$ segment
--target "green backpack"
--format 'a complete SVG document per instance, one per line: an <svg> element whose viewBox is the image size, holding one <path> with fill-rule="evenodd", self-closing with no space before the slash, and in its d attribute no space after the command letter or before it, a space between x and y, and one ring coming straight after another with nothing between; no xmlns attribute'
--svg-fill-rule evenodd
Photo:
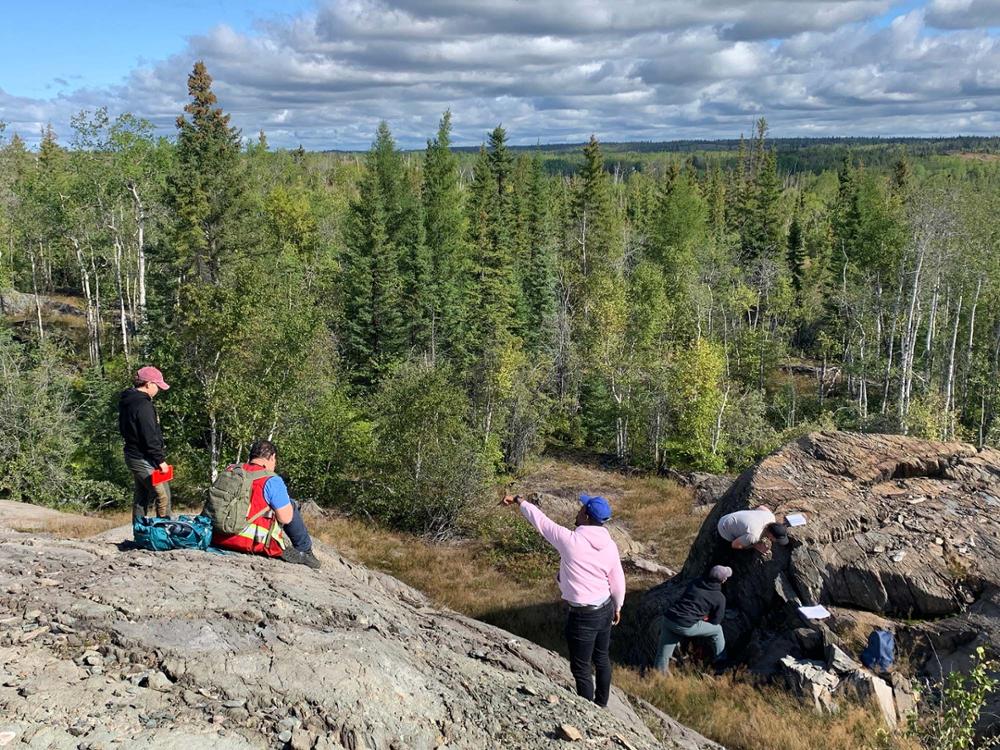
<svg viewBox="0 0 1000 750"><path fill-rule="evenodd" d="M220 473L208 493L208 498L202 513L212 519L212 530L226 534L240 534L248 524L267 512L269 508L265 508L253 518L248 518L253 482L261 478L277 476L274 472L265 471L248 472L239 464L232 464Z"/></svg>

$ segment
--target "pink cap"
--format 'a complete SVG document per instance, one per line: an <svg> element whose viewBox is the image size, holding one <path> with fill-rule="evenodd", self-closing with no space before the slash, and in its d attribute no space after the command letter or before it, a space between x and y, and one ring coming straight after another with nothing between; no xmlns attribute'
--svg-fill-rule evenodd
<svg viewBox="0 0 1000 750"><path fill-rule="evenodd" d="M167 390L171 387L166 383L160 370L155 367L147 366L139 369L136 376L141 381L153 383L163 390Z"/></svg>

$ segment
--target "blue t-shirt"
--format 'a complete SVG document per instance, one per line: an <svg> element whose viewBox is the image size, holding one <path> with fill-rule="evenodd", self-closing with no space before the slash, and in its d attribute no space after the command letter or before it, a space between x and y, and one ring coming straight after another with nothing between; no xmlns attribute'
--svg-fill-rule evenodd
<svg viewBox="0 0 1000 750"><path fill-rule="evenodd" d="M275 476L270 478L265 482L263 490L264 497L269 506L275 510L282 508L290 504L291 500L284 482L280 476Z"/></svg>

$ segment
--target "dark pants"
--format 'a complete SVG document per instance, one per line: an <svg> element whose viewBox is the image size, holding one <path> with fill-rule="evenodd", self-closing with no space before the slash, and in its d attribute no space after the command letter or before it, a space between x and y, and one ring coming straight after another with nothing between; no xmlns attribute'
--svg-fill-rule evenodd
<svg viewBox="0 0 1000 750"><path fill-rule="evenodd" d="M310 551L312 547L312 542L300 513L298 503L293 502L293 516L291 520L288 524L283 525L283 530L294 548L299 551L304 552Z"/></svg>
<svg viewBox="0 0 1000 750"><path fill-rule="evenodd" d="M133 476L134 483L133 506L133 519L151 515L151 508L157 517L167 517L171 515L171 494L169 482L164 482L156 485L152 485L151 476L155 467L147 460L125 457L126 464Z"/></svg>
<svg viewBox="0 0 1000 750"><path fill-rule="evenodd" d="M609 654L611 625L614 612L614 602L610 600L598 609L589 609L570 607L565 633L569 649L571 670L576 682L577 694L603 707L606 706L609 699L612 671ZM596 670L596 692L591 670L591 662Z"/></svg>

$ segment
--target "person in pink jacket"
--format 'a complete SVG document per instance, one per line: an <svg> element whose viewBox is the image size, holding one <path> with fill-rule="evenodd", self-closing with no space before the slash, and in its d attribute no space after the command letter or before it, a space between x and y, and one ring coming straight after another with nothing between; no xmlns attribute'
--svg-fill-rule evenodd
<svg viewBox="0 0 1000 750"><path fill-rule="evenodd" d="M575 529L571 530L553 522L537 507L520 496L508 496L503 501L505 505L517 504L525 518L560 554L560 570L557 578L562 597L570 605L565 632L569 649L571 669L578 694L602 707L606 706L609 698L612 673L609 652L611 627L618 624L625 594L625 580L618 549L604 525L611 517L611 506L604 497L580 495L581 507L575 520ZM592 662L596 673L596 687L591 671Z"/></svg>

